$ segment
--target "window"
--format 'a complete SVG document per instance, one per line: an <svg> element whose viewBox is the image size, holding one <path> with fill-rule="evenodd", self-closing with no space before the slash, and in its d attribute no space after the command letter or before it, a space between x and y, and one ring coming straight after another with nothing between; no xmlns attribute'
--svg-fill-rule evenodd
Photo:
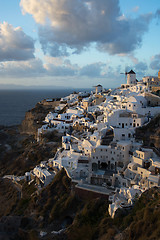
<svg viewBox="0 0 160 240"><path fill-rule="evenodd" d="M121 123L118 124L121 125Z"/></svg>
<svg viewBox="0 0 160 240"><path fill-rule="evenodd" d="M137 123L137 126L139 126L139 123Z"/></svg>
<svg viewBox="0 0 160 240"><path fill-rule="evenodd" d="M106 151L107 153L107 148Z"/></svg>
<svg viewBox="0 0 160 240"><path fill-rule="evenodd" d="M132 126L132 123L130 123L130 126Z"/></svg>

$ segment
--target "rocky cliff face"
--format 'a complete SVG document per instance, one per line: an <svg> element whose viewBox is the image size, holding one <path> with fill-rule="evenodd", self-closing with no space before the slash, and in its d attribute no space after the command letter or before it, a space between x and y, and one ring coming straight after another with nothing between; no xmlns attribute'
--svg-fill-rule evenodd
<svg viewBox="0 0 160 240"><path fill-rule="evenodd" d="M37 129L41 127L45 118L45 117L48 113L48 112L53 110L53 108L48 108L48 106L44 106L40 104L37 104L35 107L27 112L26 111L25 118L22 122L21 127L20 126L21 133L26 133L28 134L35 135L35 137L37 133Z"/></svg>
<svg viewBox="0 0 160 240"><path fill-rule="evenodd" d="M21 128L21 132L29 134L35 134L37 130L37 125L35 121L35 117L33 113L29 111L30 112L26 112L25 117L26 118L22 121Z"/></svg>
<svg viewBox="0 0 160 240"><path fill-rule="evenodd" d="M160 114L159 114L147 124L148 125L136 129L136 139L140 139L143 140L144 145L148 147L154 147L158 149L160 153Z"/></svg>

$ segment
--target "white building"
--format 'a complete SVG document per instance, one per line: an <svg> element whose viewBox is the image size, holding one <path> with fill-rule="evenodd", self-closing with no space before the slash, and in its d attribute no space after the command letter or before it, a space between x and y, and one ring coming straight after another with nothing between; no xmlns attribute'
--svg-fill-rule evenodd
<svg viewBox="0 0 160 240"><path fill-rule="evenodd" d="M86 153L86 157L82 152L83 151L78 150L78 146L74 148L75 144L73 143L72 145L70 142L70 138L68 138L68 136L62 138L62 146L66 149L61 151L59 150L54 159L51 159L48 161L52 162L53 167L60 169L64 167L67 171L71 178L76 180L85 179L89 176L89 160L87 155ZM67 144L66 142L67 139Z"/></svg>
<svg viewBox="0 0 160 240"><path fill-rule="evenodd" d="M127 73L127 85L135 85L136 83L136 74L132 69L131 71Z"/></svg>
<svg viewBox="0 0 160 240"><path fill-rule="evenodd" d="M70 150L71 144L71 137L69 136L62 136L62 148L64 148L66 150Z"/></svg>
<svg viewBox="0 0 160 240"><path fill-rule="evenodd" d="M38 166L34 168L32 174L37 177L44 186L48 185L53 179L55 175L52 171L52 173L47 170L48 169L42 168L39 166Z"/></svg>
<svg viewBox="0 0 160 240"><path fill-rule="evenodd" d="M119 110L114 110L109 114L108 115L107 120L107 124L108 126L112 126L118 128L133 128L142 126L147 120L146 116L135 113L137 112L132 112L121 109L117 109Z"/></svg>
<svg viewBox="0 0 160 240"><path fill-rule="evenodd" d="M112 204L109 204L109 206L108 211L111 217L114 218L117 210L120 209L130 209L132 206L136 198L140 197L143 191L139 186L135 186L131 188L121 188L119 192L115 193L110 199L112 202Z"/></svg>
<svg viewBox="0 0 160 240"><path fill-rule="evenodd" d="M94 93L98 94L102 92L103 90L103 89L102 85L98 84L97 86L93 86L95 87L95 91L97 91Z"/></svg>

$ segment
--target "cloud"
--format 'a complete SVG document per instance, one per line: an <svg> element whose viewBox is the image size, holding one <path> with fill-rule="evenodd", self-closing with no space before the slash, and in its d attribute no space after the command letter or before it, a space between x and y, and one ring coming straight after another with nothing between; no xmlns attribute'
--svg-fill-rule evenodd
<svg viewBox="0 0 160 240"><path fill-rule="evenodd" d="M39 35L42 48L45 54L48 53L52 56L67 56L74 53L79 53L89 47L91 43L96 43L99 50L106 51L111 54L128 53L132 51L141 45L143 35L148 29L148 25L153 16L151 15L144 15L134 19L126 19L122 14L119 5L119 0L86 0L82 1L78 0L46 0L48 1L40 0L21 0L20 4L24 14L27 13L31 14L35 20L39 25Z"/></svg>
<svg viewBox="0 0 160 240"><path fill-rule="evenodd" d="M27 61L9 61L1 62L0 65L0 75L4 77L22 78L37 77L41 77L50 76L54 77L69 76L76 76L77 74L77 66L75 65L69 64L69 61L58 61L57 64L53 62L51 64L51 59L45 58L46 62L44 63L39 59L34 59Z"/></svg>
<svg viewBox="0 0 160 240"><path fill-rule="evenodd" d="M139 6L135 6L132 10L134 12L138 12L139 10Z"/></svg>
<svg viewBox="0 0 160 240"><path fill-rule="evenodd" d="M130 55L128 55L128 56L134 64L138 64L138 59L132 54Z"/></svg>
<svg viewBox="0 0 160 240"><path fill-rule="evenodd" d="M146 71L148 68L147 64L144 62L140 62L135 65L135 69L139 71Z"/></svg>
<svg viewBox="0 0 160 240"><path fill-rule="evenodd" d="M152 14L145 14L147 15L142 15L135 19L125 19L123 22L123 24L119 25L119 29L117 29L117 35L113 40L112 38L112 42L99 44L99 49L102 51L106 51L110 53L111 55L116 54L129 53L137 48L141 46L142 41L142 37L145 32L147 32L149 23L150 22L152 18Z"/></svg>
<svg viewBox="0 0 160 240"><path fill-rule="evenodd" d="M45 64L44 66L47 71L47 75L56 76L75 76L77 74L77 70L64 65L60 66L56 66L52 64Z"/></svg>
<svg viewBox="0 0 160 240"><path fill-rule="evenodd" d="M19 61L22 60L26 60L34 58L34 40L30 37L26 35L20 27L15 28L10 24L6 23L8 22L2 22L4 23L0 23L0 61L11 61L15 60Z"/></svg>
<svg viewBox="0 0 160 240"><path fill-rule="evenodd" d="M146 71L148 68L147 64L143 62L140 62L135 65L135 69L139 71Z"/></svg>
<svg viewBox="0 0 160 240"><path fill-rule="evenodd" d="M135 71L139 78L140 77L141 79L145 74L146 76L146 72L148 69L148 65L144 62L141 62L137 63L134 67Z"/></svg>
<svg viewBox="0 0 160 240"><path fill-rule="evenodd" d="M96 63L90 64L83 67L79 70L79 75L82 76L95 77L93 78L98 77L102 77L103 75L103 70L106 65L104 63L98 62Z"/></svg>
<svg viewBox="0 0 160 240"><path fill-rule="evenodd" d="M15 78L28 77L35 77L40 76L45 73L46 73L46 70L44 69L42 61L39 59L33 59L29 61L9 61L1 62L0 65L0 75L4 77L11 77Z"/></svg>
<svg viewBox="0 0 160 240"><path fill-rule="evenodd" d="M159 8L156 12L155 16L159 19L160 17L160 10Z"/></svg>
<svg viewBox="0 0 160 240"><path fill-rule="evenodd" d="M150 64L151 69L156 70L158 71L160 68L160 54L156 54L158 55L153 56Z"/></svg>
<svg viewBox="0 0 160 240"><path fill-rule="evenodd" d="M110 67L105 64L106 63L98 62L81 67L76 64L72 64L69 59L48 57L48 56L44 58L44 62L43 63L41 59L34 59L26 61L9 61L1 62L0 65L0 75L3 77L21 78L40 77L48 77L52 76L53 78L56 77L73 77L78 78L76 77L98 78L105 78L110 70Z"/></svg>

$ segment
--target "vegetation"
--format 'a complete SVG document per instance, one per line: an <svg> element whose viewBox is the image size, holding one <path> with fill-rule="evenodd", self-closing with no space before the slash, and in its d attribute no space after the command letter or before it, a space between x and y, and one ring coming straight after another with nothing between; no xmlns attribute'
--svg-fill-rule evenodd
<svg viewBox="0 0 160 240"><path fill-rule="evenodd" d="M34 183L29 185L25 182L21 181L22 189L22 195L19 195L18 189L10 182L6 180L1 180L1 188L0 195L1 203L6 207L0 210L1 217L5 215L19 216L21 220L16 232L14 233L17 239L24 239L28 240L33 239L40 239L37 230L44 229L47 231L50 229L57 231L63 227L68 227L65 234L59 235L59 239L79 240L82 239L97 239L101 240L105 239L109 240L113 239L130 240L154 240L160 239L160 188L153 188L143 193L139 200L137 200L133 208L130 212L126 212L119 210L114 219L111 219L108 213L108 201L100 198L89 200L81 200L77 198L72 189L71 181L67 176L63 168L55 177L51 183L38 194L37 193ZM51 238L43 238L46 239L53 239Z"/></svg>
<svg viewBox="0 0 160 240"><path fill-rule="evenodd" d="M101 223L102 219L108 216L107 209L108 204L106 200L101 199L97 198L99 199L94 199L84 204L84 206L77 214L73 223L69 229L68 230L68 239L90 239L94 239L96 238L98 234L99 224Z"/></svg>
<svg viewBox="0 0 160 240"><path fill-rule="evenodd" d="M8 180L6 179L0 179L0 206L4 206L2 207L0 207L0 217L12 214L18 201L19 195L19 193L15 186Z"/></svg>
<svg viewBox="0 0 160 240"><path fill-rule="evenodd" d="M37 143L35 140L33 135L24 135L20 134L18 130L12 130L12 131L8 128L4 128L2 131L2 135L0 133L0 138L3 134L5 137L0 147L0 176L3 176L9 174L20 175L24 175L25 171L29 171L42 161L45 161L54 156L57 148L59 146L61 139L55 132L53 134L49 135L48 140L44 140L43 143ZM48 141L54 141L54 147L51 145L47 144Z"/></svg>
<svg viewBox="0 0 160 240"><path fill-rule="evenodd" d="M66 175L65 170L62 169L55 177L51 184L50 184L43 190L42 191L38 197L34 199L34 206L37 210L37 216L41 216L46 220L42 223L45 224L52 223L52 221L57 220L63 221L64 218L71 215L76 211L79 204L79 202L74 193L71 192L71 184L70 180Z"/></svg>

